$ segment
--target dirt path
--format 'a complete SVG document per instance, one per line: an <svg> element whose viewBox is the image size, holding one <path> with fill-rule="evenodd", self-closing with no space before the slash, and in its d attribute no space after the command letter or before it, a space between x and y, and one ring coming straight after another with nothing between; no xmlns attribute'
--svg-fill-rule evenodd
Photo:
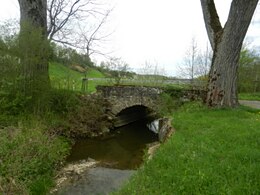
<svg viewBox="0 0 260 195"><path fill-rule="evenodd" d="M243 105L253 108L258 109L260 109L260 101L255 101L243 100L239 100L239 102L242 106Z"/></svg>

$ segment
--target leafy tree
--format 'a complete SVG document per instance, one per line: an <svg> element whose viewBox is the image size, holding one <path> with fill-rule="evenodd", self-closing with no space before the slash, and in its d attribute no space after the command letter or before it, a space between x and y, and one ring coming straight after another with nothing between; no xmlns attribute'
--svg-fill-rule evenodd
<svg viewBox="0 0 260 195"><path fill-rule="evenodd" d="M239 67L239 74L238 79L239 77L238 88L239 92L259 92L260 90L260 56L255 51L244 48L241 52L240 56Z"/></svg>
<svg viewBox="0 0 260 195"><path fill-rule="evenodd" d="M51 43L52 47L52 60L63 64L67 66L76 65L78 65L84 68L90 67L94 66L93 62L91 62L91 59L86 55L78 52L74 49L69 47L61 46L54 43Z"/></svg>
<svg viewBox="0 0 260 195"><path fill-rule="evenodd" d="M201 0L201 4L204 17L205 24L210 42L213 50L213 56L211 68L209 75L207 99L207 105L211 107L234 107L238 105L237 88L237 81L239 58L240 53L244 39L252 18L258 2L258 0L234 0L232 1L227 21L224 27L221 25L215 5L214 0Z"/></svg>

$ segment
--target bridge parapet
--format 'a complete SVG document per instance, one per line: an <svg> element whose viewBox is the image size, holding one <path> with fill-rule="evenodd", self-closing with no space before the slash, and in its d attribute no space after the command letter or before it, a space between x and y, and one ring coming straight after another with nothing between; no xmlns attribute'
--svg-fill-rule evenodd
<svg viewBox="0 0 260 195"><path fill-rule="evenodd" d="M97 86L97 91L102 93L103 97L107 98L112 97L122 97L127 98L125 97L140 96L148 96L151 98L157 98L160 93L162 93L163 90L159 88L151 87L133 86Z"/></svg>

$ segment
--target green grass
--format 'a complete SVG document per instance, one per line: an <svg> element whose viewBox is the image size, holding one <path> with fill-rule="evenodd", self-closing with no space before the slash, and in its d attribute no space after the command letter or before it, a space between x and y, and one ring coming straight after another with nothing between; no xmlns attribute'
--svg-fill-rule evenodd
<svg viewBox="0 0 260 195"><path fill-rule="evenodd" d="M61 64L52 62L49 66L49 73L51 81L52 86L57 89L63 89L77 91L82 91L82 80L85 76L84 74L77 71L71 69ZM180 89L189 89L191 86L184 84L166 84L163 76L156 76L150 75L152 76L138 76L134 79L128 79L122 78L119 84L122 85L132 85L141 86L170 87ZM97 70L92 68L88 70L87 74L87 78L89 78L88 83L88 92L90 93L96 91L96 85L112 85L116 84L115 79L111 78L105 78L104 74ZM103 80L101 79L92 80L92 78L103 78Z"/></svg>
<svg viewBox="0 0 260 195"><path fill-rule="evenodd" d="M153 194L157 195L180 194L260 194L260 115L259 111L241 108L233 110L226 109L218 110L209 110L196 104L192 104L184 107L173 115L173 124L176 129L176 133L164 144L160 147L152 160L145 163L144 165L123 189L116 194L136 194L149 195Z"/></svg>
<svg viewBox="0 0 260 195"><path fill-rule="evenodd" d="M257 93L240 93L239 95L239 99L244 100L256 100L260 101L260 92L255 92Z"/></svg>
<svg viewBox="0 0 260 195"><path fill-rule="evenodd" d="M48 193L50 187L54 186L54 171L64 159L68 153L70 147L68 142L60 137L48 135L45 131L46 126L42 124L42 119L38 119L34 116L27 118L24 122L20 122L19 127L15 127L13 126L4 128L0 128L0 194L24 194L41 195Z"/></svg>
<svg viewBox="0 0 260 195"><path fill-rule="evenodd" d="M66 126L68 119L67 115L76 109L78 102L77 93L72 91L52 89L38 99L37 104L33 104L30 98L28 99L24 96L19 96L19 93L11 93L5 96L0 96L0 185L0 195L5 194L23 195L28 194L37 195L46 194L54 184L55 171L60 167L60 163L64 161L69 152L71 146L68 140L63 137L59 136L59 129Z"/></svg>
<svg viewBox="0 0 260 195"><path fill-rule="evenodd" d="M106 76L104 74L99 71L94 69L90 69L87 74L87 77L90 78L103 78Z"/></svg>
<svg viewBox="0 0 260 195"><path fill-rule="evenodd" d="M49 67L49 71L51 82L53 87L59 89L64 89L77 91L81 91L82 89L82 80L85 76L84 74L77 71L71 69L61 64L57 63L50 63ZM97 70L93 69L89 69L87 73L87 78L104 78L103 74ZM99 84L101 82L95 81L89 81L88 86L88 92L92 92L95 91L95 86Z"/></svg>

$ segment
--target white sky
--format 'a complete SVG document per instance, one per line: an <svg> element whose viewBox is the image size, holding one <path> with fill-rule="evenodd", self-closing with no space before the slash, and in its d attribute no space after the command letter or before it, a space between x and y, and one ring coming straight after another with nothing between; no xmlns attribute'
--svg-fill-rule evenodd
<svg viewBox="0 0 260 195"><path fill-rule="evenodd" d="M116 30L112 36L109 47L114 51L113 56L120 57L129 64L133 70L138 70L147 61L156 61L160 67L164 68L167 75L170 76L178 75L178 67L181 63L186 51L190 44L192 37L195 37L201 49L205 48L208 40L205 28L200 4L200 0L125 0L112 0L115 4L115 8L110 19L111 25ZM0 20L19 17L19 6L17 0L0 0ZM251 24L247 35L254 46L260 46L260 11L258 7L253 20L253 24ZM226 21L231 1L232 0L215 0L217 8L222 24Z"/></svg>

